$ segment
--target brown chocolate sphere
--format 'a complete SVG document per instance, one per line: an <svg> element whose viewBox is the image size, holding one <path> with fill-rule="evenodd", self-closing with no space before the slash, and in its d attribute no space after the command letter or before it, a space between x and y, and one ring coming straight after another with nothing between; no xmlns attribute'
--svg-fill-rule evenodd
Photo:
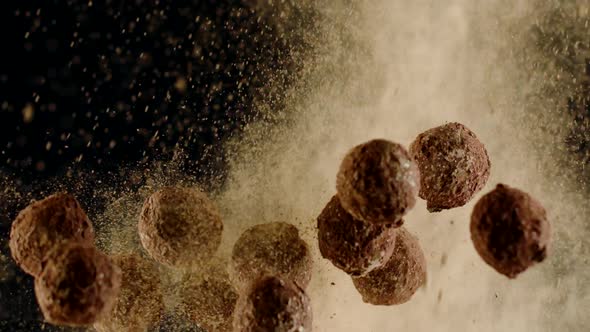
<svg viewBox="0 0 590 332"><path fill-rule="evenodd" d="M330 260L335 266L352 276L361 276L383 265L391 256L395 246L396 230L395 226L401 225L401 220L396 224L377 224L367 223L354 218L343 209L337 196L334 196L323 210L317 219L319 248L323 257Z"/></svg>
<svg viewBox="0 0 590 332"><path fill-rule="evenodd" d="M353 283L365 302L375 305L395 305L404 303L409 301L418 288L425 284L427 272L425 256L418 242L418 239L402 227L397 230L396 244L394 252L389 261L382 267L371 272L363 277L353 278Z"/></svg>
<svg viewBox="0 0 590 332"><path fill-rule="evenodd" d="M125 254L114 256L111 260L122 270L122 279L120 293L114 306L110 312L103 316L94 324L94 328L99 332L144 332L159 322L164 312L163 295L159 277L156 269L152 263L142 258L136 254Z"/></svg>
<svg viewBox="0 0 590 332"><path fill-rule="evenodd" d="M275 275L296 282L301 286L306 288L311 278L312 260L308 246L299 236L298 228L290 224L281 222L275 222L256 225L248 229L242 234L233 247L231 264L233 275L239 287L247 286L251 282L263 275Z"/></svg>
<svg viewBox="0 0 590 332"><path fill-rule="evenodd" d="M103 315L108 314L115 304L120 289L121 279L121 271L108 257L93 247L75 242L66 242L55 246L43 262L43 270L39 277L35 279L35 292L38 303L46 321L53 324L71 326L83 326L92 324Z"/></svg>
<svg viewBox="0 0 590 332"><path fill-rule="evenodd" d="M182 281L180 294L182 311L187 315L190 320L208 331L227 332L232 332L232 322L234 310L238 299L238 293L230 281L228 273L225 265L215 263L205 268L202 274L191 273Z"/></svg>
<svg viewBox="0 0 590 332"><path fill-rule="evenodd" d="M138 227L141 243L153 259L163 264L174 267L186 267L208 261L220 245L223 226L219 212L213 202L201 191L194 188L172 187L165 187L151 195L145 202L141 212Z"/></svg>
<svg viewBox="0 0 590 332"><path fill-rule="evenodd" d="M312 331L312 313L310 301L304 290L295 283L290 281L271 276L266 276L254 281L238 301L233 322L234 332L279 332Z"/></svg>
<svg viewBox="0 0 590 332"><path fill-rule="evenodd" d="M462 206L471 200L473 196L483 188L489 178L490 170L490 162L486 149L471 130L459 123L450 123L426 131L418 136L410 146L410 153L419 166L421 178L421 186L419 196L427 201L427 209L431 212L435 212Z"/></svg>
<svg viewBox="0 0 590 332"><path fill-rule="evenodd" d="M39 201L33 202L19 213L12 225L9 244L13 258L24 271L33 276L38 277L42 270L42 261L46 254L58 243L65 241L75 241L89 245L94 245L94 232L92 224L78 202L72 195L65 193L58 193Z"/></svg>
<svg viewBox="0 0 590 332"><path fill-rule="evenodd" d="M551 235L551 226L547 219L546 212L542 205L528 194L522 191L499 183L495 189L481 198L476 204L472 212L470 225L471 237L476 250L486 263L502 274L510 278L514 278L529 267L538 262L542 262L546 258L550 243Z"/></svg>
<svg viewBox="0 0 590 332"><path fill-rule="evenodd" d="M342 207L356 219L376 224L388 224L399 222L406 213L415 205L416 197L420 187L420 179L417 167L407 152L401 145L382 139L376 139L354 147L345 157L342 162L337 177L337 191Z"/></svg>

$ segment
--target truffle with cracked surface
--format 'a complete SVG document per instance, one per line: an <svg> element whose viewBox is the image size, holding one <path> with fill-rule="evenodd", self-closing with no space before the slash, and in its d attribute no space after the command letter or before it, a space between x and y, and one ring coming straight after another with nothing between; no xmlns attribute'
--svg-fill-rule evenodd
<svg viewBox="0 0 590 332"><path fill-rule="evenodd" d="M35 293L40 308L46 321L52 324L70 326L85 326L90 325L111 311L117 300L119 294L121 282L121 271L109 258L94 247L75 242L66 242L54 247L43 262L43 270L39 277L35 279Z"/></svg>
<svg viewBox="0 0 590 332"><path fill-rule="evenodd" d="M300 238L298 229L293 225L282 222L272 222L253 226L245 231L236 242L232 250L231 268L232 276L239 288L243 288L261 276L266 275L273 275L296 282L304 288L308 285L311 278L312 262L310 251L307 244Z"/></svg>
<svg viewBox="0 0 590 332"><path fill-rule="evenodd" d="M415 205L417 195L420 188L420 176L418 168L404 147L396 143L381 139L375 139L359 145L350 150L344 158L340 166L337 176L337 193L343 208L355 218L367 222L378 224L389 224L400 221L405 214Z"/></svg>
<svg viewBox="0 0 590 332"><path fill-rule="evenodd" d="M74 196L66 193L57 193L46 198L32 203L20 212L13 223L11 229L9 244L12 255L17 264L26 272L37 278L42 272L42 262L45 256L56 244L66 241L74 241L93 246L95 237L92 224Z"/></svg>
<svg viewBox="0 0 590 332"><path fill-rule="evenodd" d="M375 305L393 305L402 304L410 300L417 290L425 284L427 275L426 260L417 238L407 231L405 228L401 227L397 231L396 243L393 255L384 266L369 273L363 277L353 278L354 285L361 295L364 302Z"/></svg>
<svg viewBox="0 0 590 332"><path fill-rule="evenodd" d="M144 204L139 218L138 229L141 243L146 250L157 262L173 267L187 267L208 261L220 246L223 224L218 209L205 193L196 188L180 187L164 187L147 198Z"/></svg>
<svg viewBox="0 0 590 332"><path fill-rule="evenodd" d="M335 266L352 276L361 276L383 265L391 256L395 246L396 228L401 222L389 224L372 224L356 219L343 209L337 196L333 196L317 219L319 248L323 257L330 260Z"/></svg>
<svg viewBox="0 0 590 332"><path fill-rule="evenodd" d="M94 324L94 328L99 332L117 332L121 331L132 332L145 332L151 327L157 325L162 317L164 312L163 294L159 276L155 267L152 262L148 261L136 254L121 254L112 257L112 261L122 270L122 280L120 289L120 293L114 306L111 311Z"/></svg>
<svg viewBox="0 0 590 332"><path fill-rule="evenodd" d="M215 262L214 264L210 264L199 274L191 273L186 275L183 279L180 285L180 306L183 312L190 320L208 331L228 332L232 332L232 320L234 311L238 297L238 293L231 282L225 264Z"/></svg>
<svg viewBox="0 0 590 332"><path fill-rule="evenodd" d="M239 299L236 307L233 324L234 328L233 332L262 332L264 331L273 332L312 331L312 313L310 301L304 290L294 282L288 280L284 280L273 276L266 276L255 280Z"/></svg>
<svg viewBox="0 0 590 332"><path fill-rule="evenodd" d="M546 215L546 211L540 203L528 194L518 189L499 183L494 190L484 196L476 203L471 216L470 228L472 241L476 250L484 261L500 273L510 278L515 278L521 273L534 264L544 261L548 253L551 236L551 227Z"/></svg>
<svg viewBox="0 0 590 332"><path fill-rule="evenodd" d="M430 129L420 134L410 146L410 153L418 165L421 177L421 185L419 196L427 201L427 209L431 212L435 212L462 206L471 200L473 196L483 188L489 178L491 164L485 147L471 130L459 123L450 123Z"/></svg>

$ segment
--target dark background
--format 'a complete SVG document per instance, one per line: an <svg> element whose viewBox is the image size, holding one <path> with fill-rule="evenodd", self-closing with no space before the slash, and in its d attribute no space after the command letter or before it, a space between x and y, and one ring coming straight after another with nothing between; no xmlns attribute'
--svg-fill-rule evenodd
<svg viewBox="0 0 590 332"><path fill-rule="evenodd" d="M128 171L145 169L157 161L165 162L180 154L176 164L183 173L216 186L222 185L225 174L226 157L221 143L241 132L244 125L253 121L272 121L272 114L257 112L256 102L265 102L275 112L280 112L283 94L297 71L297 55L306 45L294 34L282 33L305 17L297 8L287 8L294 14L289 22L277 22L273 9L260 11L252 1L206 0L179 1L165 0L114 0L96 1L60 0L26 1L8 0L1 3L0 120L0 183L6 197L0 204L0 239L8 239L11 221L30 198L38 198L59 188L76 189L76 194L82 202L92 202L90 209L100 209L102 202L93 189L108 181L111 187L128 189L142 185L141 179L130 183ZM34 297L32 279L13 266L6 240L0 243L0 331L38 331L43 325ZM58 328L44 325L46 331Z"/></svg>

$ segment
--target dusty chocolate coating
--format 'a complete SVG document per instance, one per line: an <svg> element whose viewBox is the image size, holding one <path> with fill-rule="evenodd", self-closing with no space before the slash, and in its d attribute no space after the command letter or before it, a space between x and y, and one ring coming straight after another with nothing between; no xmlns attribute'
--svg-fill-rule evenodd
<svg viewBox="0 0 590 332"><path fill-rule="evenodd" d="M367 222L378 224L388 224L399 221L415 204L417 194L420 188L420 178L418 168L402 145L381 139L376 139L354 147L345 157L342 162L337 177L337 193L343 208L355 218Z"/></svg>
<svg viewBox="0 0 590 332"><path fill-rule="evenodd" d="M163 264L174 267L186 267L205 262L214 254L220 245L223 226L219 212L213 202L201 191L195 188L175 187L165 187L151 195L145 202L141 212L138 227L141 243L153 259Z"/></svg>
<svg viewBox="0 0 590 332"><path fill-rule="evenodd" d="M227 332L232 332L232 322L234 310L238 299L238 293L231 282L225 265L219 264L212 264L207 267L202 275L190 274L182 281L180 293L182 310L188 317L192 321L208 331Z"/></svg>
<svg viewBox="0 0 590 332"><path fill-rule="evenodd" d="M363 277L353 278L354 285L362 297L364 302L375 305L395 305L404 303L410 300L413 295L419 288L425 284L427 275L426 260L417 238L402 227L397 229L396 243L394 252L389 261L382 267L371 272Z"/></svg>
<svg viewBox="0 0 590 332"><path fill-rule="evenodd" d="M246 291L239 299L237 304L233 322L234 332L287 332L312 331L312 313L310 301L304 290L295 283L275 277L267 276L254 281Z"/></svg>
<svg viewBox="0 0 590 332"><path fill-rule="evenodd" d="M463 125L458 123L449 123L426 131L419 135L410 146L410 153L419 166L421 178L421 187L419 196L427 201L427 209L431 212L435 212L462 206L471 200L473 196L483 188L489 178L490 170L490 161L486 149L473 132Z"/></svg>
<svg viewBox="0 0 590 332"><path fill-rule="evenodd" d="M542 262L546 257L549 249L551 236L551 226L547 219L546 212L542 205L528 194L522 191L499 183L495 189L481 198L476 204L472 212L470 225L471 237L476 250L486 263L493 267L498 272L510 278L514 278L529 267L538 262Z"/></svg>
<svg viewBox="0 0 590 332"><path fill-rule="evenodd" d="M44 267L39 277L35 279L35 294L40 308L46 321L52 324L71 326L82 326L91 325L103 315L108 314L115 304L119 293L121 282L121 271L108 257L93 247L75 242L67 242L56 246L47 256L43 263Z"/></svg>
<svg viewBox="0 0 590 332"><path fill-rule="evenodd" d="M142 258L136 254L125 254L112 257L112 261L122 270L122 280L119 295L115 304L111 311L103 316L94 324L94 328L99 332L117 332L121 331L130 332L145 332L152 326L156 326L162 317L164 312L163 294L159 276L156 269L152 263Z"/></svg>
<svg viewBox="0 0 590 332"><path fill-rule="evenodd" d="M231 266L234 278L240 289L263 275L275 275L296 282L303 287L307 287L311 278L312 260L308 246L299 236L298 229L293 225L281 222L276 222L256 225L246 230L235 243L232 252Z"/></svg>
<svg viewBox="0 0 590 332"><path fill-rule="evenodd" d="M319 248L323 257L329 260L337 267L352 276L361 276L383 265L391 256L395 247L396 227L402 223L401 219L397 224L377 224L367 223L354 218L342 208L337 196L333 196L317 219Z"/></svg>
<svg viewBox="0 0 590 332"><path fill-rule="evenodd" d="M24 271L33 276L38 277L42 270L42 261L47 253L58 243L65 241L75 241L90 245L94 245L94 232L92 224L74 196L66 193L57 193L39 201L33 202L19 213L12 225L9 244L13 258Z"/></svg>

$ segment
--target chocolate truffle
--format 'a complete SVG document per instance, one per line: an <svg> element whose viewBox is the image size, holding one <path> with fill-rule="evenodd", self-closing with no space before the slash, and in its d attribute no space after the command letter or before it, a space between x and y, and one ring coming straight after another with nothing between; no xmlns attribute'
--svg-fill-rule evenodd
<svg viewBox="0 0 590 332"><path fill-rule="evenodd" d="M35 279L35 292L38 303L47 322L58 325L83 326L92 324L103 315L108 314L115 304L120 289L121 279L121 271L108 257L93 247L76 242L66 242L54 247L43 262L43 270L39 277Z"/></svg>
<svg viewBox="0 0 590 332"><path fill-rule="evenodd" d="M164 311L163 295L159 277L156 269L152 263L142 258L136 254L125 254L114 256L111 260L122 270L122 281L119 295L115 304L111 311L94 324L94 328L99 332L118 332L122 331L131 332L145 332L152 326L157 325L163 315Z"/></svg>
<svg viewBox="0 0 590 332"><path fill-rule="evenodd" d="M416 197L420 187L420 179L417 167L407 152L401 145L382 139L376 139L354 147L345 157L342 162L337 177L337 191L342 207L356 219L376 224L384 224L399 223L403 216L415 205Z"/></svg>
<svg viewBox="0 0 590 332"><path fill-rule="evenodd" d="M376 305L395 305L404 303L410 300L413 295L426 281L426 262L424 254L418 242L418 239L402 227L397 230L396 244L394 252L390 259L383 267L374 270L363 277L353 278L354 285L362 297L364 302Z"/></svg>
<svg viewBox="0 0 590 332"><path fill-rule="evenodd" d="M220 245L223 226L219 212L213 202L201 190L194 188L172 187L165 187L151 195L145 202L141 211L138 229L142 245L155 260L163 264L173 267L187 267L207 261L215 252Z"/></svg>
<svg viewBox="0 0 590 332"><path fill-rule="evenodd" d="M75 241L89 245L94 245L94 232L92 224L78 202L72 195L65 193L57 193L39 201L33 202L19 213L12 225L9 244L13 258L24 271L33 276L38 277L42 270L42 261L46 254L58 243L65 241Z"/></svg>
<svg viewBox="0 0 590 332"><path fill-rule="evenodd" d="M187 315L190 320L208 331L227 332L232 332L232 322L234 310L238 299L238 293L230 281L225 264L211 264L200 274L190 273L183 280L180 288L181 304L182 311Z"/></svg>
<svg viewBox="0 0 590 332"><path fill-rule="evenodd" d="M546 212L542 205L528 194L522 191L499 183L495 189L481 198L476 204L472 212L470 225L471 237L476 250L486 263L502 274L510 278L514 278L520 273L536 263L541 262L546 258L549 247L551 235L551 228L546 216Z"/></svg>
<svg viewBox="0 0 590 332"><path fill-rule="evenodd" d="M275 222L256 225L248 229L242 234L233 247L231 265L233 277L240 288L247 285L258 277L268 274L273 275L296 282L302 287L306 288L311 278L312 262L308 246L299 236L298 228L290 224L281 222Z"/></svg>
<svg viewBox="0 0 590 332"><path fill-rule="evenodd" d="M486 149L473 132L463 125L458 123L450 123L426 131L418 136L410 147L410 153L418 165L421 177L421 186L419 196L427 201L427 209L431 212L435 212L462 206L469 202L475 194L483 188L487 181L490 173L490 162Z"/></svg>
<svg viewBox="0 0 590 332"><path fill-rule="evenodd" d="M396 233L396 224L373 224L364 222L354 218L341 207L338 197L334 196L323 210L317 219L319 248L323 257L330 260L335 266L352 276L361 276L383 265L391 256L394 250Z"/></svg>
<svg viewBox="0 0 590 332"><path fill-rule="evenodd" d="M271 276L265 276L253 282L243 295L239 299L236 308L233 325L234 327L234 332L280 332L311 331L312 327L312 313L310 301L304 290L295 283L290 281Z"/></svg>

